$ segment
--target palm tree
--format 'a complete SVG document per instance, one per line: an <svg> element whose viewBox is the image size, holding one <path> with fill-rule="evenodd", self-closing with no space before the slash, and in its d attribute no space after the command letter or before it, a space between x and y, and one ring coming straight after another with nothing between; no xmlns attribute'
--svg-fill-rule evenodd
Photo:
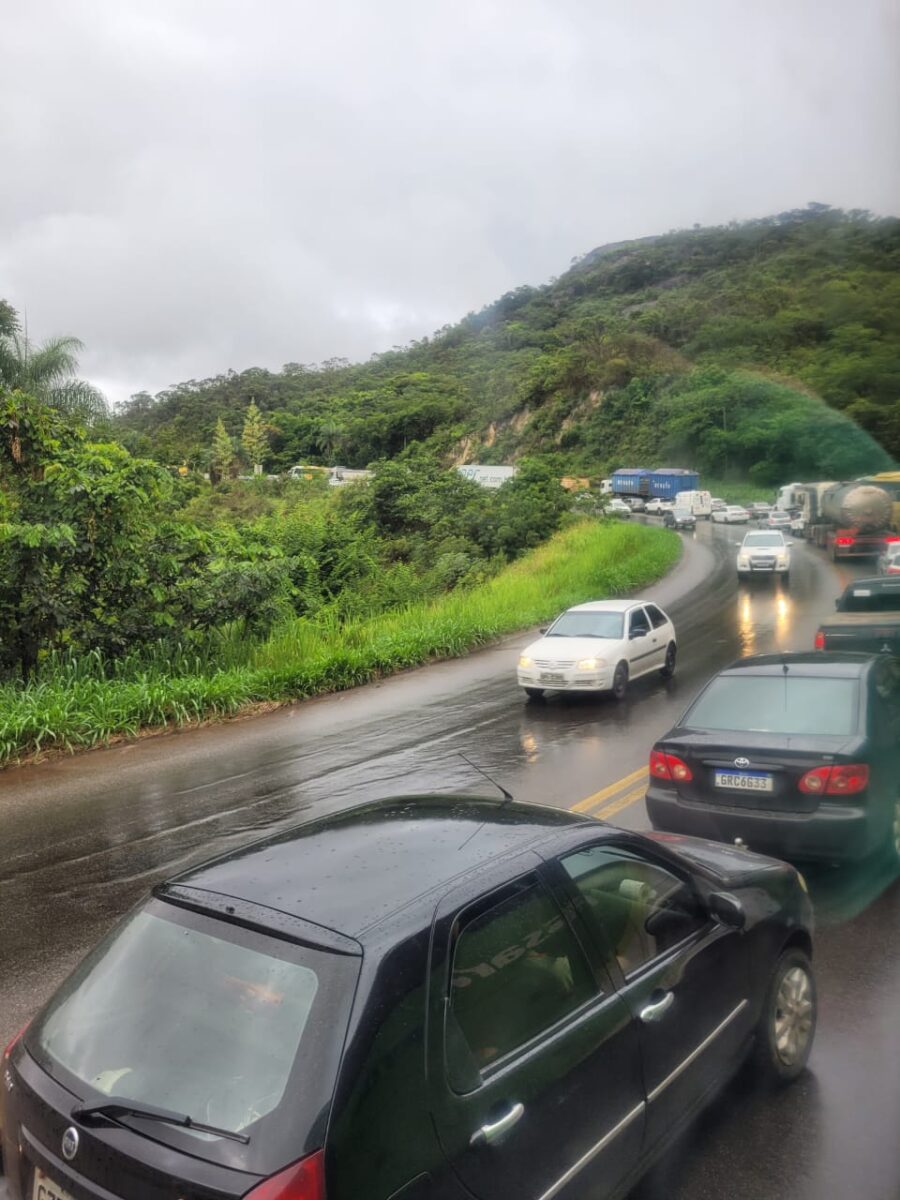
<svg viewBox="0 0 900 1200"><path fill-rule="evenodd" d="M11 389L18 389L62 412L89 420L97 419L108 415L108 408L102 393L90 383L77 378L78 354L84 347L76 337L56 337L34 346L16 325L4 322L0 327L0 383Z"/></svg>

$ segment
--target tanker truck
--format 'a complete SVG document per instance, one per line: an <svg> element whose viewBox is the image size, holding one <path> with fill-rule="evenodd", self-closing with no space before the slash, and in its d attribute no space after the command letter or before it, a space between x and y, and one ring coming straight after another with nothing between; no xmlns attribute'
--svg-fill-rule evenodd
<svg viewBox="0 0 900 1200"><path fill-rule="evenodd" d="M833 560L879 555L887 542L897 540L898 534L892 529L893 513L893 497L882 486L856 481L806 485L801 496L806 524L805 532L808 539L827 550Z"/></svg>

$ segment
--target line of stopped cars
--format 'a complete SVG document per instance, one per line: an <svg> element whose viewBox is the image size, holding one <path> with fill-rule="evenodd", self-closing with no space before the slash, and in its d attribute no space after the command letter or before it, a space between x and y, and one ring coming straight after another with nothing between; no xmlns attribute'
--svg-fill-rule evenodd
<svg viewBox="0 0 900 1200"><path fill-rule="evenodd" d="M744 659L714 677L650 754L647 807L655 831L638 835L574 812L487 798L428 796L379 801L326 815L215 858L157 886L83 961L3 1053L0 1087L1 1164L14 1200L610 1200L624 1196L747 1059L766 1086L790 1083L806 1066L816 1026L812 909L802 875L780 858L837 858L888 849L900 867L900 669L893 655L815 652ZM672 623L657 603L631 600L578 606L561 616L532 648L518 682L551 691L604 689L622 698L630 680L652 671L673 675L677 640Z"/></svg>

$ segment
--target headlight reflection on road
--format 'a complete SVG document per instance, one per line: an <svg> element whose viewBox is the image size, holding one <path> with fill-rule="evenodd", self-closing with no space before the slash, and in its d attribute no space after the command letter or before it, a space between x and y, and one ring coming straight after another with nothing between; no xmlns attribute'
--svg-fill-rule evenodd
<svg viewBox="0 0 900 1200"><path fill-rule="evenodd" d="M751 598L747 593L739 596L738 626L743 655L747 656L755 653L756 635Z"/></svg>
<svg viewBox="0 0 900 1200"><path fill-rule="evenodd" d="M531 763L535 762L538 757L538 744L536 739L532 733L524 733L521 738L521 745L527 761Z"/></svg>
<svg viewBox="0 0 900 1200"><path fill-rule="evenodd" d="M790 597L784 592L779 592L776 598L776 619L775 623L776 635L780 638L790 631L793 606Z"/></svg>

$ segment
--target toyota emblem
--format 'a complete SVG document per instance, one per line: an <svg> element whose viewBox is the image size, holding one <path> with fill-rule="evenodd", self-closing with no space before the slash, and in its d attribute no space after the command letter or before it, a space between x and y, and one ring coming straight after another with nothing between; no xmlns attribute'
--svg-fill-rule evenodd
<svg viewBox="0 0 900 1200"><path fill-rule="evenodd" d="M734 761L734 766L740 768L744 768L749 767L750 763L749 759L745 757L737 757Z"/></svg>
<svg viewBox="0 0 900 1200"><path fill-rule="evenodd" d="M61 1146L63 1156L68 1162L75 1158L79 1146L79 1133L77 1129L73 1127L68 1127L63 1134Z"/></svg>

